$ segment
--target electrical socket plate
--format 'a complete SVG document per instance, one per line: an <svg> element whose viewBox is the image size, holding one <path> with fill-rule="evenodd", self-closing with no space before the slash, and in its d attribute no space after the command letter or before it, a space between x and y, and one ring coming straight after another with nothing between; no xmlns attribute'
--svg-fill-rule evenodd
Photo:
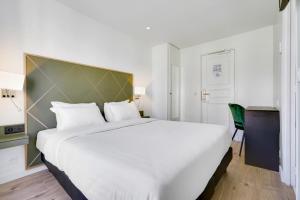
<svg viewBox="0 0 300 200"><path fill-rule="evenodd" d="M1 98L8 98L10 97L14 98L16 96L16 92L12 90L2 89L1 92Z"/></svg>
<svg viewBox="0 0 300 200"><path fill-rule="evenodd" d="M11 134L20 133L24 132L25 127L24 124L18 124L14 125L6 126L4 128L4 133L7 134Z"/></svg>
<svg viewBox="0 0 300 200"><path fill-rule="evenodd" d="M6 90L2 89L0 90L1 94L1 98L5 98L6 96L6 92L7 94Z"/></svg>

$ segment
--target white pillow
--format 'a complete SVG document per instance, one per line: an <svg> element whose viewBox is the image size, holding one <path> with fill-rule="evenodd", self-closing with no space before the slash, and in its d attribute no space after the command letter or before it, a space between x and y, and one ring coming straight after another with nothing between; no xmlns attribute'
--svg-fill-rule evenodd
<svg viewBox="0 0 300 200"><path fill-rule="evenodd" d="M106 123L105 122L99 109L97 106L88 106L84 107L53 107L49 109L56 114L57 125L57 129L58 131L62 131L75 128L77 127L93 125L100 125L104 123Z"/></svg>
<svg viewBox="0 0 300 200"><path fill-rule="evenodd" d="M111 105L124 104L130 103L129 102L129 100L125 100L125 101L118 102L114 102L104 103L104 109L105 119L109 122L115 121L114 120L114 118L110 108Z"/></svg>
<svg viewBox="0 0 300 200"><path fill-rule="evenodd" d="M56 101L52 101L51 104L53 107L80 107L93 106L97 106L96 103L81 103L75 104L60 102Z"/></svg>
<svg viewBox="0 0 300 200"><path fill-rule="evenodd" d="M118 104L114 104L110 105L111 115L112 113L113 119L112 121L116 122L117 121L128 120L133 119L137 119L141 118L141 117L137 108L134 102L132 102L130 103Z"/></svg>

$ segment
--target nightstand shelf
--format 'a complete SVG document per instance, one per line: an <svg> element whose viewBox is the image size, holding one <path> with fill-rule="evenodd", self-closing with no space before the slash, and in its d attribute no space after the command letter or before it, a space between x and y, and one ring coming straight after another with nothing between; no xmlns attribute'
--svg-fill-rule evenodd
<svg viewBox="0 0 300 200"><path fill-rule="evenodd" d="M139 111L141 118L152 118L149 116L144 116L144 111Z"/></svg>
<svg viewBox="0 0 300 200"><path fill-rule="evenodd" d="M16 134L3 135L5 134L0 134L0 149L8 148L23 145L25 145L29 143L29 136L24 133L14 133Z"/></svg>

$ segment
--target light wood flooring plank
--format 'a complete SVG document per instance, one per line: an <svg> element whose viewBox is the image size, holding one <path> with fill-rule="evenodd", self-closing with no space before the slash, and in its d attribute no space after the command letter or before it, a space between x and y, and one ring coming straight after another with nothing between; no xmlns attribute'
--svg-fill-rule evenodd
<svg viewBox="0 0 300 200"><path fill-rule="evenodd" d="M279 173L272 171L259 168L244 164L244 151L241 157L238 156L240 144L236 142L232 144L233 150L233 159L228 168L226 174L222 178L216 188L215 193L212 200L295 200L295 196L292 188L285 185L281 183Z"/></svg>

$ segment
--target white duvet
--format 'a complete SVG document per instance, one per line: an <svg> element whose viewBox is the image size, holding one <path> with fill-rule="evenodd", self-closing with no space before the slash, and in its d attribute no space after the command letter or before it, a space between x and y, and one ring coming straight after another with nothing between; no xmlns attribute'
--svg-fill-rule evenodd
<svg viewBox="0 0 300 200"><path fill-rule="evenodd" d="M165 121L149 119L139 119L139 120L114 123L108 123L100 127L84 127L73 131L57 132L47 135L46 141L42 141L43 132L38 133L37 148L44 153L46 159L61 170L65 172L76 187L90 200L194 200L202 193L211 177L231 144L231 139L225 127L216 125Z"/></svg>

